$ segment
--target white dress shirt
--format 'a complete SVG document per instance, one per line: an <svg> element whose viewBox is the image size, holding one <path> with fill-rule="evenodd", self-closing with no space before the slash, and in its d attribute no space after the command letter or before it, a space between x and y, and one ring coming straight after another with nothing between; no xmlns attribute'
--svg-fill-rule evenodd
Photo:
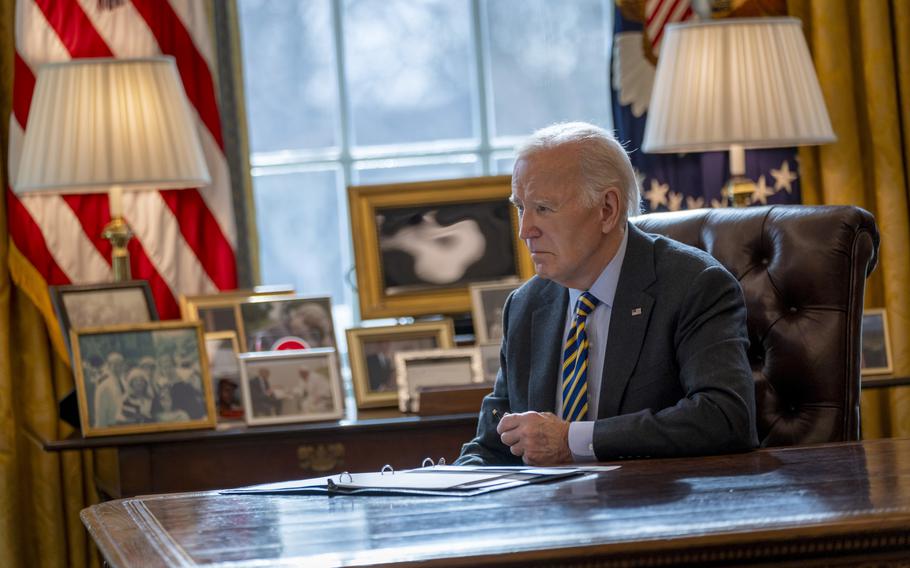
<svg viewBox="0 0 910 568"><path fill-rule="evenodd" d="M597 418L597 414L610 321L614 300L628 239L628 228L615 255L592 285L588 291L599 300L599 304L586 320L586 332L589 342L587 382L588 411L586 420L573 422L569 427L569 446L575 461L594 461L593 434L594 422ZM562 344L564 348L574 316L574 309L579 297L585 290L569 289L569 299ZM562 355L557 380L556 407L558 415L562 406L562 379L561 372L563 360Z"/></svg>

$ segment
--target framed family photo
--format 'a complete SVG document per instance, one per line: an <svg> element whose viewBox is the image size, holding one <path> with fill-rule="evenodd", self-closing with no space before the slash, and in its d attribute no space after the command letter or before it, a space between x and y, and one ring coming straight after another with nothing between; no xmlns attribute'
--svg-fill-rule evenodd
<svg viewBox="0 0 910 568"><path fill-rule="evenodd" d="M225 291L214 294L194 295L188 296L180 295L180 306L182 318L191 321L202 321L205 333L232 331L239 334L240 326L240 312L239 305L250 297L260 297L294 295L294 289L289 286L263 286L248 290L239 290Z"/></svg>
<svg viewBox="0 0 910 568"><path fill-rule="evenodd" d="M241 372L241 385L246 412L245 419L250 425L337 420L344 416L344 405L342 388L335 349L327 348L315 348L304 350L291 350L256 353L244 353L239 356Z"/></svg>
<svg viewBox="0 0 910 568"><path fill-rule="evenodd" d="M887 375L893 372L887 316L885 309L868 309L863 312L862 328L861 371L862 376Z"/></svg>
<svg viewBox="0 0 910 568"><path fill-rule="evenodd" d="M468 286L472 283L510 278L525 279L533 275L533 266L529 255L518 237L517 215L509 200L511 194L510 175L441 181L348 187L361 316L365 319L468 312L471 308Z"/></svg>
<svg viewBox="0 0 910 568"><path fill-rule="evenodd" d="M446 319L440 321L424 322L403 325L357 328L346 330L353 384L358 408L369 408L395 406L398 400L398 386L395 373L395 355L399 353L454 347L454 326L452 320Z"/></svg>
<svg viewBox="0 0 910 568"><path fill-rule="evenodd" d="M477 343L497 343L501 341L503 332L502 328L503 314L503 308L510 293L522 285L519 279L509 279L501 282L474 284L470 285L469 290L471 298L473 324Z"/></svg>
<svg viewBox="0 0 910 568"><path fill-rule="evenodd" d="M77 395L83 436L96 436L215 427L215 414L213 396L201 325L194 322L157 322L153 323L75 329L71 330Z"/></svg>
<svg viewBox="0 0 910 568"><path fill-rule="evenodd" d="M419 412L419 392L422 387L461 386L483 382L482 367L478 350L470 347L404 352L396 354L395 359L399 406L400 412Z"/></svg>
<svg viewBox="0 0 910 568"><path fill-rule="evenodd" d="M240 368L238 358L240 351L236 333L232 331L204 333L205 346L210 373L218 423L243 422L244 410L240 384Z"/></svg>
<svg viewBox="0 0 910 568"><path fill-rule="evenodd" d="M137 324L157 321L159 318L148 281L143 280L135 280L125 282L76 285L49 286L49 293L72 361L72 348L69 333L71 329L106 326L122 324Z"/></svg>
<svg viewBox="0 0 910 568"><path fill-rule="evenodd" d="M335 348L336 344L330 297L317 297L292 295L264 296L246 298L239 306L240 313L241 347L246 352L323 348Z"/></svg>

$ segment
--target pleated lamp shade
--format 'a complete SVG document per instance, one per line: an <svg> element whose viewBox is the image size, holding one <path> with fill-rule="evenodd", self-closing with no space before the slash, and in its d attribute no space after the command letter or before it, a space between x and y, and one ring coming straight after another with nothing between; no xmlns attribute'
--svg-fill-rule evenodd
<svg viewBox="0 0 910 568"><path fill-rule="evenodd" d="M125 190L186 188L208 185L210 178L194 120L172 56L140 59L77 59L62 63L47 64L39 68L24 139L21 159L13 184L15 193L38 192L66 193L103 192L117 185Z"/></svg>
<svg viewBox="0 0 910 568"><path fill-rule="evenodd" d="M669 25L665 30L649 108L642 149L650 153L679 153L730 149L734 145L749 148L785 147L826 143L836 141L800 23L797 18L742 18Z"/></svg>

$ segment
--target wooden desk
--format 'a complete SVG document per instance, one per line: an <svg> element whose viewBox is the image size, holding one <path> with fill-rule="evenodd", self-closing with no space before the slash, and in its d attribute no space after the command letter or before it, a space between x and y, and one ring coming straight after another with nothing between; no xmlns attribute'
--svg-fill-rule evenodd
<svg viewBox="0 0 910 568"><path fill-rule="evenodd" d="M136 498L105 503L83 510L81 518L109 563L116 567L179 565L196 567L228 562L233 567L270 565L329 566L372 565L380 566L577 565L593 566L770 564L776 565L817 565L834 558L837 564L904 565L910 557L910 440L877 440L864 442L758 451L746 454L690 459L629 461L619 470L553 484L530 486L469 498L270 496L224 496L213 492Z"/></svg>
<svg viewBox="0 0 910 568"><path fill-rule="evenodd" d="M47 451L95 449L95 484L104 499L120 498L143 494L218 489L284 480L319 476L349 470L354 471L377 470L387 463L398 469L418 466L425 457L444 458L451 463L459 454L461 445L475 436L477 413L425 417L404 416L392 411L359 412L356 418L333 422L250 427L240 426L224 429L88 438L77 435L65 440L44 440L32 435L35 442Z"/></svg>

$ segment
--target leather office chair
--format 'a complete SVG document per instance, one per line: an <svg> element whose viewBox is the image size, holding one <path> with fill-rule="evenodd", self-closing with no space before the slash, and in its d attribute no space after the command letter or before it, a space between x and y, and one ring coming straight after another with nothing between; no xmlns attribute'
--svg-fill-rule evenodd
<svg viewBox="0 0 910 568"><path fill-rule="evenodd" d="M662 234L709 252L739 279L745 296L750 347L748 355L755 378L758 432L762 447L856 440L860 437L860 369L861 327L865 279L876 266L879 236L872 214L853 206L769 206L738 209L708 209L644 215L632 221L646 232Z"/></svg>

